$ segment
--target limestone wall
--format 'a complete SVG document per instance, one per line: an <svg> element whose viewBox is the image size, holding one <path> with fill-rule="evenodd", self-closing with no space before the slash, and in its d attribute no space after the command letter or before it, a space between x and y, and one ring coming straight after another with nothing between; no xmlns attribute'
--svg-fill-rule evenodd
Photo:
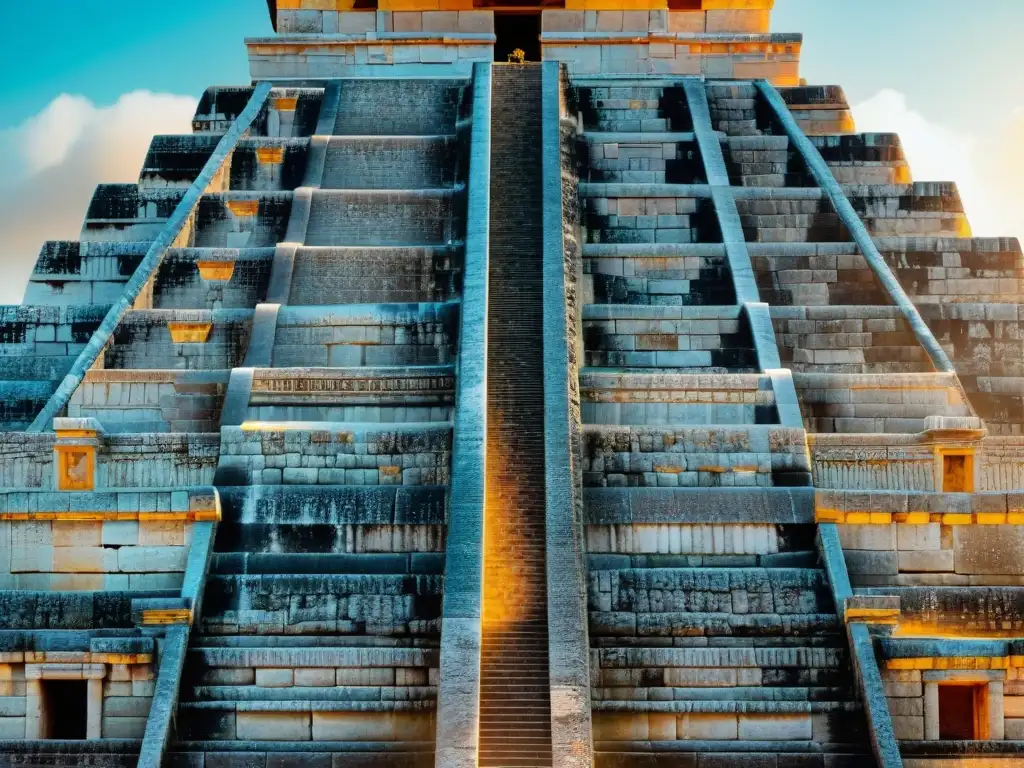
<svg viewBox="0 0 1024 768"><path fill-rule="evenodd" d="M140 521L118 522L13 521L0 523L0 582L10 589L49 591L148 590L180 589L188 550L191 526L183 521Z"/></svg>
<svg viewBox="0 0 1024 768"><path fill-rule="evenodd" d="M708 305L731 305L735 303L735 294L728 276L724 247L689 245L685 255L673 244L595 244L589 244L583 259L582 294L586 303L612 304L618 303L678 306L691 302L693 294L700 294Z"/></svg>
<svg viewBox="0 0 1024 768"><path fill-rule="evenodd" d="M152 302L155 309L250 309L265 298L275 249L270 248L250 249L169 249L155 279Z"/></svg>
<svg viewBox="0 0 1024 768"><path fill-rule="evenodd" d="M665 425L713 425L758 423L765 424L777 421L774 392L768 377L750 374L714 375L664 373L658 376L634 375L590 370L580 376L583 422L591 424L610 424L644 426Z"/></svg>
<svg viewBox="0 0 1024 768"><path fill-rule="evenodd" d="M152 241L162 228L184 195L184 189L147 189L134 184L101 184L97 188L89 205L80 237L81 241L118 241L123 242Z"/></svg>
<svg viewBox="0 0 1024 768"><path fill-rule="evenodd" d="M855 489L865 491L938 491L942 482L942 472L936 448L925 435L896 434L834 435L816 434L809 439L815 487L825 489ZM1024 451L1013 438L989 437L969 446L976 451L972 481L975 491L1010 491L1024 487Z"/></svg>
<svg viewBox="0 0 1024 768"><path fill-rule="evenodd" d="M230 189L281 191L293 190L301 185L308 158L309 142L306 138L278 139L251 138L240 141L230 160Z"/></svg>
<svg viewBox="0 0 1024 768"><path fill-rule="evenodd" d="M398 365L429 365L446 364L452 361L459 306L453 303L435 304L356 305L345 307L285 307L279 312L274 347L274 364L279 367L314 366L336 367Z"/></svg>
<svg viewBox="0 0 1024 768"><path fill-rule="evenodd" d="M184 488L210 485L217 464L219 439L217 434L147 434L110 435L105 438L103 449L97 452L95 487L101 489L126 488ZM11 489L28 489L54 490L56 486L53 451L56 441L52 433L9 433L0 433L0 487Z"/></svg>
<svg viewBox="0 0 1024 768"><path fill-rule="evenodd" d="M289 305L361 304L383 302L393 303L440 302L453 299L457 294L462 272L462 254L458 247L435 247L299 248L295 255Z"/></svg>
<svg viewBox="0 0 1024 768"><path fill-rule="evenodd" d="M94 641L91 646L100 649L107 646L120 650L124 647L146 651L142 653L108 653L90 650L88 638L84 643L85 650L5 652L0 673L0 739L35 739L52 737L44 731L50 718L50 708L56 705L46 687L47 681L87 680L87 736L92 739L142 739L155 688L155 669L152 640L136 638L128 641Z"/></svg>
<svg viewBox="0 0 1024 768"><path fill-rule="evenodd" d="M690 428L676 427L624 427L589 425L584 430L583 451L583 484L590 487L617 486L671 487L744 486L773 486L773 476L798 476L809 471L803 430L766 426Z"/></svg>
<svg viewBox="0 0 1024 768"><path fill-rule="evenodd" d="M231 472L236 484L270 485L291 484L369 485L446 485L449 477L451 428L446 425L423 427L398 426L392 429L372 426L292 423L286 429L256 424L251 427L224 427L221 431L221 469Z"/></svg>
<svg viewBox="0 0 1024 768"><path fill-rule="evenodd" d="M83 243L76 241L50 241L43 244L24 296L24 304L65 305L79 307L87 305L110 305L120 296L123 285L145 254L149 245L142 243Z"/></svg>
<svg viewBox="0 0 1024 768"><path fill-rule="evenodd" d="M272 247L284 239L291 209L292 193L284 191L257 193L226 193L205 195L200 201L196 211L194 236L191 245L202 248L255 248Z"/></svg>
<svg viewBox="0 0 1024 768"><path fill-rule="evenodd" d="M128 312L113 334L112 341L103 355L103 367L109 369L225 370L241 364L247 347L252 315L251 310L231 309L227 310L137 310Z"/></svg>
<svg viewBox="0 0 1024 768"><path fill-rule="evenodd" d="M886 306L829 307L772 307L771 314L776 333L782 363L796 372L807 373L867 374L924 372L932 370L927 354L897 308Z"/></svg>
<svg viewBox="0 0 1024 768"><path fill-rule="evenodd" d="M882 433L918 433L924 430L929 416L969 417L972 411L955 377L948 374L923 373L917 374L866 374L796 373L794 378L801 409L809 431L813 433L877 434Z"/></svg>
<svg viewBox="0 0 1024 768"><path fill-rule="evenodd" d="M583 331L587 364L596 367L632 366L684 370L716 369L753 370L755 365L748 325L739 307L685 307L590 305L583 309Z"/></svg>

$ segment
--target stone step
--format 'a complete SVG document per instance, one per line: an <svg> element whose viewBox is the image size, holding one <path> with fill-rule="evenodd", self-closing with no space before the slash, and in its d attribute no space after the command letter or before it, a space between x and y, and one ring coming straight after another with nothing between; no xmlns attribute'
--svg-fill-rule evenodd
<svg viewBox="0 0 1024 768"><path fill-rule="evenodd" d="M434 686L365 686L308 687L302 686L280 687L265 687L257 685L203 685L184 689L187 694L185 701L200 702L259 702L265 704L267 709L272 709L275 704L287 702L289 706L305 704L319 707L323 703L350 703L355 706L362 702L411 702L436 700L438 689Z"/></svg>
<svg viewBox="0 0 1024 768"><path fill-rule="evenodd" d="M413 79L343 79L340 84L340 102L344 107L339 109L333 132L333 136L417 136L448 135L454 133L466 85L466 80Z"/></svg>
<svg viewBox="0 0 1024 768"><path fill-rule="evenodd" d="M695 740L665 741L595 741L594 768L625 768L636 765L654 768L677 768L689 759L689 765L726 766L733 768L763 768L787 765L787 760L796 765L818 768L869 768L875 764L866 743L841 743L809 741L754 741L741 739L711 741Z"/></svg>
<svg viewBox="0 0 1024 768"><path fill-rule="evenodd" d="M111 739L83 741L5 739L0 741L0 754L5 764L15 768L76 768L80 766L94 766L98 768L132 768L138 764L141 741L135 740Z"/></svg>
<svg viewBox="0 0 1024 768"><path fill-rule="evenodd" d="M406 246L303 247L296 250L288 304L294 306L348 304L432 302L450 301L457 297L462 267L461 245L424 247Z"/></svg>
<svg viewBox="0 0 1024 768"><path fill-rule="evenodd" d="M763 701L812 702L842 702L855 701L857 696L852 679L848 686L806 686L802 687L761 685L757 686L715 687L636 687L625 684L611 687L606 685L592 688L592 700L597 701L655 700L655 697L668 697L680 701L737 701L742 702ZM638 670L642 674L647 675L653 670Z"/></svg>
<svg viewBox="0 0 1024 768"><path fill-rule="evenodd" d="M307 641L316 641L304 646L294 644L304 638L287 637L281 638L263 638L248 636L232 639L245 645L221 647L211 644L223 640L217 637L199 636L189 648L188 656L191 661L207 667L272 668L430 668L439 665L439 653L437 648L396 647L397 640L390 640L391 645L372 646L357 638L350 638L349 642L360 642L357 646L339 644L332 647L328 642L340 643L345 638L336 638L332 641L323 641L318 637L306 637ZM260 644L256 641L269 642L279 639L280 645ZM390 642L385 638L381 638L382 643Z"/></svg>
<svg viewBox="0 0 1024 768"><path fill-rule="evenodd" d="M236 542L233 538L222 539L221 534L226 526L237 526L240 532L255 531L254 526L266 526L272 529L285 526L299 528L313 526L378 525L443 525L446 512L446 487L437 485L401 486L288 485L275 486L223 487L220 491L223 518L217 540L217 551L230 551ZM238 541L238 551L258 552L271 547L257 545L256 541ZM294 550L298 552L330 552L332 547L316 546L315 536L310 536L309 549ZM283 538L279 541L280 551L289 551Z"/></svg>
<svg viewBox="0 0 1024 768"><path fill-rule="evenodd" d="M598 549L604 542L603 536L593 533L593 527L588 534L588 565L592 571L644 568L719 568L723 569L744 568L815 568L818 564L819 556L816 551L784 551L770 554L752 555L708 554L619 554L603 553ZM708 525L700 535L704 542L715 536L714 531L707 531ZM668 550L673 546L672 535L668 530L668 546ZM685 544L684 537L680 535L680 549ZM703 548L711 548L704 544L698 544ZM636 530L632 539L636 541ZM698 543L691 545L697 547Z"/></svg>
<svg viewBox="0 0 1024 768"><path fill-rule="evenodd" d="M169 250L160 265L153 288L153 307L159 309L252 309L265 299L274 255L274 247L261 248L181 248Z"/></svg>
<svg viewBox="0 0 1024 768"><path fill-rule="evenodd" d="M778 637L823 634L836 635L842 628L835 613L747 614L705 612L677 612L651 613L590 611L591 634L619 637L665 638L688 637Z"/></svg>
<svg viewBox="0 0 1024 768"><path fill-rule="evenodd" d="M427 246L446 245L460 238L464 230L461 209L456 198L462 196L463 188L457 187L407 190L318 190L313 192L305 241L306 246Z"/></svg>
<svg viewBox="0 0 1024 768"><path fill-rule="evenodd" d="M361 574L385 574L389 575L420 574L444 575L444 555L440 553L371 553L361 554L273 553L219 552L214 555L211 567L211 574L224 575L256 575Z"/></svg>
<svg viewBox="0 0 1024 768"><path fill-rule="evenodd" d="M639 712L685 714L713 714L784 715L862 712L862 704L858 701L744 701L722 700L690 701L599 701L593 701L593 711L598 712Z"/></svg>
<svg viewBox="0 0 1024 768"><path fill-rule="evenodd" d="M430 136L354 136L329 138L321 189L388 189L395 190L450 187L454 185L457 176L465 176L467 168L460 161L460 147L454 135Z"/></svg>
<svg viewBox="0 0 1024 768"><path fill-rule="evenodd" d="M104 369L165 370L224 370L240 365L248 345L253 311L244 309L202 310L140 310L129 310L117 326L103 356Z"/></svg>

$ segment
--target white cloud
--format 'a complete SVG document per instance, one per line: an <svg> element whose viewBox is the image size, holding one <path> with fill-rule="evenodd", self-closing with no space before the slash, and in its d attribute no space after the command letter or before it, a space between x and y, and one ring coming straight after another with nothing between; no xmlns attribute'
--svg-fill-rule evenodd
<svg viewBox="0 0 1024 768"><path fill-rule="evenodd" d="M1024 186L1020 182L1024 175L1024 110L1019 110L1001 124L981 123L986 132L971 134L961 133L931 121L911 108L905 95L887 88L853 108L858 130L869 132L891 132L899 134L915 181L955 181L975 236L1015 236L1024 239Z"/></svg>
<svg viewBox="0 0 1024 768"><path fill-rule="evenodd" d="M40 247L45 240L77 239L92 192L98 183L135 181L154 133L189 133L196 102L193 97L137 91L125 94L110 106L97 106L81 96L60 95L43 110L16 127L0 133L0 304L19 303Z"/></svg>

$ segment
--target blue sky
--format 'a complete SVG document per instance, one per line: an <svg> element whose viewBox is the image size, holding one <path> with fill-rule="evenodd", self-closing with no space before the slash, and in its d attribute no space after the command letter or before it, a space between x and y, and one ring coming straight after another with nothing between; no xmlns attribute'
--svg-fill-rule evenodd
<svg viewBox="0 0 1024 768"><path fill-rule="evenodd" d="M0 111L0 130L11 126L38 112L61 93L80 94L99 104L109 104L124 93L139 89L199 96L207 85L247 82L248 76L244 36L272 34L265 0L48 0L45 5L12 2L4 9L5 29L4 45L0 47L0 71L6 72Z"/></svg>

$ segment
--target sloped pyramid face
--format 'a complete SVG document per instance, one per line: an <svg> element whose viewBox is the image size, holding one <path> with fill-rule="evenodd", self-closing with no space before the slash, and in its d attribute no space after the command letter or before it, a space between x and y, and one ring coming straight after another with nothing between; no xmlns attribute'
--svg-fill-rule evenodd
<svg viewBox="0 0 1024 768"><path fill-rule="evenodd" d="M651 0L627 9L587 0L537 10L541 63L490 63L496 49L517 43L501 12L452 0L382 0L374 9L277 0L275 38L248 41L255 86L209 89L197 107L192 136L155 136L137 184L98 187L78 241L45 243L20 307L4 307L0 330L0 763L21 766L668 768L1019 765L1024 758L1024 652L1024 355L1024 258L1016 240L973 237L954 184L914 181L896 135L858 133L841 88L800 84L799 36L768 33L769 2Z"/></svg>

